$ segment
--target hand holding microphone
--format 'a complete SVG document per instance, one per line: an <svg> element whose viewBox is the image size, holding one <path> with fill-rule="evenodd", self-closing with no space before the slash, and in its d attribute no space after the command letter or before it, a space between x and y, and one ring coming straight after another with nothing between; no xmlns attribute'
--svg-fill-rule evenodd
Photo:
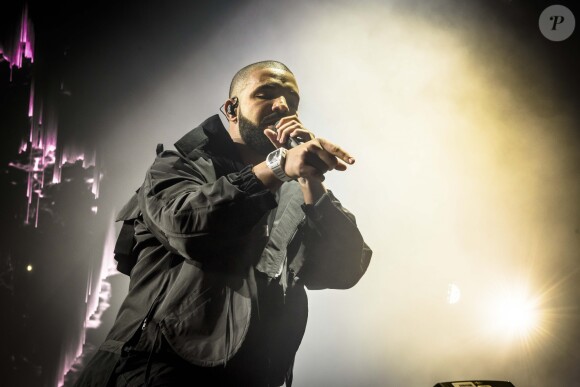
<svg viewBox="0 0 580 387"><path fill-rule="evenodd" d="M284 171L288 177L295 179L300 177L307 178L314 177L324 181L324 174L328 171L334 169L341 171L347 170L347 164L353 165L355 161L350 154L339 146L334 144L329 141L322 138L315 138L311 132L304 128L296 115L281 118L272 128L265 129L264 133L272 142L277 148L284 147L287 149L284 165Z"/></svg>

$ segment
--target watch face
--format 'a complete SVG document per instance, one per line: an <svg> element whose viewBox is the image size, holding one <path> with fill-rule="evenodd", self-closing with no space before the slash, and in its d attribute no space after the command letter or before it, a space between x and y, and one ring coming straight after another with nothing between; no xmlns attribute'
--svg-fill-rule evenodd
<svg viewBox="0 0 580 387"><path fill-rule="evenodd" d="M270 153L269 153L266 160L268 164L274 163L278 163L280 158L280 153L279 149Z"/></svg>
<svg viewBox="0 0 580 387"><path fill-rule="evenodd" d="M279 148L267 155L266 162L267 166L273 171L277 178L285 182L292 180L286 174L284 170L285 159L286 155L286 148Z"/></svg>

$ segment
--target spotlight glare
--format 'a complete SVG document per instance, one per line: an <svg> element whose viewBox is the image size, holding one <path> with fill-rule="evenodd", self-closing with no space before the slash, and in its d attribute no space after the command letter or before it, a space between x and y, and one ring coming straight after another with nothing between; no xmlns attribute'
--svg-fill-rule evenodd
<svg viewBox="0 0 580 387"><path fill-rule="evenodd" d="M448 304L455 304L459 302L461 297L461 293L460 289L456 284L452 283L451 282L448 286L447 295L447 300Z"/></svg>
<svg viewBox="0 0 580 387"><path fill-rule="evenodd" d="M30 265L27 265L26 270L29 272L31 272L33 269L32 265L28 264Z"/></svg>
<svg viewBox="0 0 580 387"><path fill-rule="evenodd" d="M497 318L497 328L509 335L517 335L521 337L527 336L537 329L539 321L539 314L535 302L527 298L519 296L504 297L497 303L495 315Z"/></svg>

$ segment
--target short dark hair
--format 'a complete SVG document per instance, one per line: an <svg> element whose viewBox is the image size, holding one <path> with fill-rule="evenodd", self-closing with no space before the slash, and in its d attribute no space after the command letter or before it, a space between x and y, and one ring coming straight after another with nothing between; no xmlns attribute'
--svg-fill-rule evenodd
<svg viewBox="0 0 580 387"><path fill-rule="evenodd" d="M259 69L270 68L275 68L284 70L289 72L293 74L291 70L287 66L281 62L273 60L266 60L250 64L244 67L237 72L232 79L230 86L229 93L229 98L233 98L239 93L239 89L242 84L246 82L250 73L254 71Z"/></svg>

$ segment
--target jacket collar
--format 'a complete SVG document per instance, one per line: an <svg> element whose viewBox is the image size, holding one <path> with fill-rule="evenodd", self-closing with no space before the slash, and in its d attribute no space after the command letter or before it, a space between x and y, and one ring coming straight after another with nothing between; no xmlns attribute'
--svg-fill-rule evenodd
<svg viewBox="0 0 580 387"><path fill-rule="evenodd" d="M175 148L183 155L187 157L195 151L201 148L213 154L218 155L228 156L233 159L238 159L238 152L229 134L223 125L219 115L216 114L208 118L197 127L190 131L174 144Z"/></svg>

